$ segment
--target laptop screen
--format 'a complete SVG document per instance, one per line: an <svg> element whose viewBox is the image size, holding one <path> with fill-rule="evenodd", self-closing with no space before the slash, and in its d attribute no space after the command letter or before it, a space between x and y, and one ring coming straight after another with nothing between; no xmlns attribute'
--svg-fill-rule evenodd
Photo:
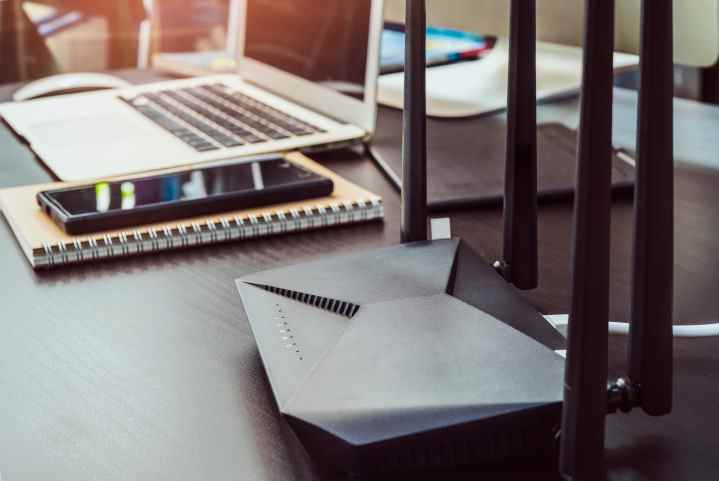
<svg viewBox="0 0 719 481"><path fill-rule="evenodd" d="M247 0L244 56L330 88L359 99L364 99L364 91L372 0Z"/></svg>

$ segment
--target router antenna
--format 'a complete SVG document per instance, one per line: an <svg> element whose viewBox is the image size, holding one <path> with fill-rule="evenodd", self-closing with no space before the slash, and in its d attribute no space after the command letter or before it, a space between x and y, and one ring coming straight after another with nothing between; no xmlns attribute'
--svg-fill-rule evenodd
<svg viewBox="0 0 719 481"><path fill-rule="evenodd" d="M585 5L585 22L583 68L576 191L574 212L572 266L572 293L569 320L560 459L560 469L565 479L580 480L596 480L605 477L604 442L605 416L607 412L607 380L609 288L610 199L613 66L614 0L586 0Z"/></svg>
<svg viewBox="0 0 719 481"><path fill-rule="evenodd" d="M499 263L500 271L507 281L522 289L532 289L538 286L537 230L537 150L536 127L536 5L535 0L511 0L509 51L509 71L504 208L504 237L503 262Z"/></svg>
<svg viewBox="0 0 719 481"><path fill-rule="evenodd" d="M406 0L405 78L404 86L403 143L402 147L403 173L401 197L401 243L427 240L427 182L426 153L426 104L425 81L426 56L425 52L426 20L424 0Z"/></svg>
<svg viewBox="0 0 719 481"><path fill-rule="evenodd" d="M630 332L629 381L641 391L640 404L649 415L661 415L670 413L672 404L672 382L673 358L672 354L673 276L673 124L672 0L644 0L642 4L641 29L640 85L638 110L637 153L635 200L632 304Z"/></svg>

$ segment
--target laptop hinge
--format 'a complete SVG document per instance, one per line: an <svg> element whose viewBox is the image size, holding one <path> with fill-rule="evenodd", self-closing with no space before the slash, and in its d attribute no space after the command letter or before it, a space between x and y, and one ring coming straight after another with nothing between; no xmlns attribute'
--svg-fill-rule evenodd
<svg viewBox="0 0 719 481"><path fill-rule="evenodd" d="M305 147L300 149L301 152L306 154L319 153L324 152L351 148L364 145L364 139L355 139L333 142L321 144Z"/></svg>

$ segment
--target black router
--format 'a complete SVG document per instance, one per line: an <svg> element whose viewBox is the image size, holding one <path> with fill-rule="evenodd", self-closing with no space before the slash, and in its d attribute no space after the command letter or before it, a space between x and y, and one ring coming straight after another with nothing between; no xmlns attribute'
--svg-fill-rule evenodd
<svg viewBox="0 0 719 481"><path fill-rule="evenodd" d="M666 383L666 376L651 379L643 375L641 358L636 360L632 377L611 385L607 407L606 351L611 130L611 2L588 0L586 33L585 80L596 74L597 82L584 81L597 95L583 97L578 195L576 196L573 302L568 344L510 284L523 289L537 287L536 223L535 1L512 0L504 258L489 267L469 245L457 239L427 241L424 59L425 1L407 0L407 18L401 245L252 274L236 281L279 409L314 460L361 476L376 471L475 465L555 455L556 438L562 425L562 469L570 479L594 479L602 467L604 416L609 408L626 410L652 397L638 394L655 381ZM648 316L669 320L668 367L671 366L671 318L660 317L665 307L637 301L660 291L634 289L641 336L633 336L633 352L647 352L635 339L645 338L653 327L640 321ZM635 285L645 286L654 277L648 271L636 271ZM654 210L651 201L638 211L638 225ZM643 250L651 230L637 231L637 244ZM586 220L588 215L598 216L599 236ZM671 274L652 285L671 289ZM641 105L660 103L665 90ZM646 202L645 189L637 187L637 202ZM568 348L569 370L558 351ZM586 426L578 421L584 415L590 422Z"/></svg>

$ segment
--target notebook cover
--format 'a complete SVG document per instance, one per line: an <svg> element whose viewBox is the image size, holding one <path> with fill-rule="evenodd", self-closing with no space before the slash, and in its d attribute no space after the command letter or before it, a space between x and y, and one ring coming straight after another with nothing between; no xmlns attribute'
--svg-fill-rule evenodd
<svg viewBox="0 0 719 481"><path fill-rule="evenodd" d="M428 198L433 210L441 206L450 208L456 204L472 199L471 205L500 205L504 194L506 125L504 119L494 116L481 118L474 121L453 122L441 121L441 126L428 121ZM575 188L577 139L577 132L556 122L538 125L537 170L539 201L572 197ZM400 178L402 174L401 141L390 136L376 138L372 145L373 152ZM615 154L613 159L612 186L615 191L629 191L633 189L635 174L633 166ZM453 135L447 135L448 129L452 129ZM382 115L379 119L388 119L388 116ZM384 130L380 124L378 131Z"/></svg>
<svg viewBox="0 0 719 481"><path fill-rule="evenodd" d="M109 231L98 232L79 236L68 235L49 218L40 208L35 199L37 193L44 190L69 186L87 184L87 182L59 182L0 189L0 208L16 236L25 254L35 268L36 258L34 251L44 249L45 243L54 246L60 243L71 244L77 241L91 241L124 233L131 237L137 231L144 235L154 229L158 231L183 225L190 229L193 224L220 223L223 218L247 218L252 215L262 217L296 209L301 211L308 207L329 208L333 205L343 205L347 203L381 203L380 197L359 187L303 155L298 153L292 153L285 156L288 160L324 176L331 178L334 184L334 190L331 196L322 198L260 207L238 211L223 212L215 215L180 219L167 222ZM123 176L122 179L141 177L146 174L131 176ZM179 171L184 169L171 169L152 173Z"/></svg>

